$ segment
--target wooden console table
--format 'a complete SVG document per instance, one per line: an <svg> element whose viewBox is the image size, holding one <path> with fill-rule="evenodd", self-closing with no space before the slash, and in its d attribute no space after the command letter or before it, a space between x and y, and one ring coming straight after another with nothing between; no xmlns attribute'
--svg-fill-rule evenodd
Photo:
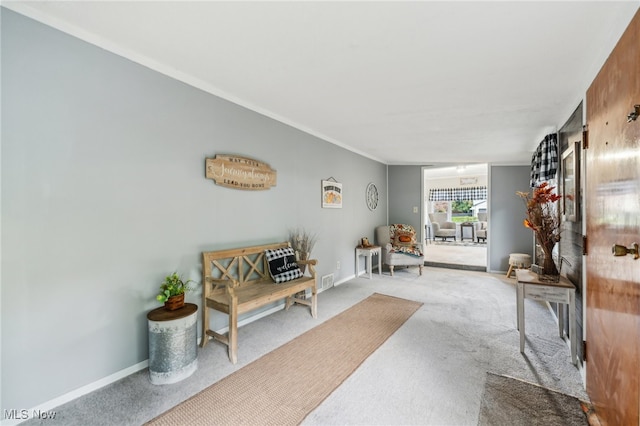
<svg viewBox="0 0 640 426"><path fill-rule="evenodd" d="M360 256L365 256L366 267L366 271L369 275L369 279L372 279L372 256L376 255L378 259L378 272L380 276L382 274L381 257L381 246L370 246L368 247L356 247L356 277L360 276L359 264L359 260Z"/></svg>
<svg viewBox="0 0 640 426"><path fill-rule="evenodd" d="M558 303L559 311L558 317L559 327L559 334L562 339L564 332L564 311L565 305L568 305L569 313L569 331L571 358L573 365L577 364L576 350L577 346L576 338L575 297L575 287L566 277L561 277L559 282L555 283L547 282L543 282L539 280L537 274L525 269L516 269L517 289L517 325L520 335L520 352L524 353L525 336L524 303L525 298L536 300Z"/></svg>

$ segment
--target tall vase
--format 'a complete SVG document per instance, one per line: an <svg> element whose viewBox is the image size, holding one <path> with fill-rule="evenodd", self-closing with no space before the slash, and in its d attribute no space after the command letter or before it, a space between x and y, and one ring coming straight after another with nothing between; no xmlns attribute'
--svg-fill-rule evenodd
<svg viewBox="0 0 640 426"><path fill-rule="evenodd" d="M309 258L310 253L295 251L297 260L308 260ZM306 289L305 291L301 291L297 293L296 293L295 297L301 299L306 299ZM304 264L300 264L298 265L303 275L305 273L306 269L306 265Z"/></svg>
<svg viewBox="0 0 640 426"><path fill-rule="evenodd" d="M309 253L305 253L297 251L296 250L296 254L297 260L308 260L309 258ZM302 273L304 274L306 270L306 265L302 264L299 264L299 267Z"/></svg>
<svg viewBox="0 0 640 426"><path fill-rule="evenodd" d="M542 244L539 244L541 248L543 253L539 270L538 277L540 281L551 282L558 282L560 278L560 271L558 266L553 256L553 250L555 243L550 246ZM560 262L560 267L562 265Z"/></svg>

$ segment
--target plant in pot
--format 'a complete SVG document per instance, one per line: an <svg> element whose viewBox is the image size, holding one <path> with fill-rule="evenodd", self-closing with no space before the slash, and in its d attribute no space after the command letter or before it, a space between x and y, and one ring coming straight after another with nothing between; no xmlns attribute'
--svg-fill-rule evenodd
<svg viewBox="0 0 640 426"><path fill-rule="evenodd" d="M165 277L164 281L160 287L160 292L156 297L156 299L164 304L166 309L171 310L175 310L184 306L184 297L185 293L193 289L188 285L195 281L191 280L185 281L175 272Z"/></svg>

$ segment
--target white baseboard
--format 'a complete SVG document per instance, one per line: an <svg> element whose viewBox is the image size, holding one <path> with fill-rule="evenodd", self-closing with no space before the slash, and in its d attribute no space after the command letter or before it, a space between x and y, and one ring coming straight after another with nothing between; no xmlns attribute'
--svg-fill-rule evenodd
<svg viewBox="0 0 640 426"><path fill-rule="evenodd" d="M30 409L21 411L20 419L11 419L0 422L1 425L16 425L23 422L37 417L37 413L54 413L56 407L64 404L101 388L148 367L148 359L126 368L108 376L74 390Z"/></svg>
<svg viewBox="0 0 640 426"><path fill-rule="evenodd" d="M130 375L147 368L149 364L149 359L143 361L112 374L108 376L69 392L30 409L26 410L21 410L19 414L20 419L10 419L0 421L0 425L5 426L16 425L31 419L38 415L33 413L42 413L55 412L55 408L66 403L104 387ZM239 327L250 323L280 310L284 310L284 303L244 319L238 322ZM228 332L228 326L216 331L221 334ZM353 277L349 277L333 285L337 285L346 281ZM198 345L201 342L202 336L198 337Z"/></svg>
<svg viewBox="0 0 640 426"><path fill-rule="evenodd" d="M334 286L337 286L342 284L355 278L356 278L356 275L354 274L343 278L340 280L336 282L334 282Z"/></svg>

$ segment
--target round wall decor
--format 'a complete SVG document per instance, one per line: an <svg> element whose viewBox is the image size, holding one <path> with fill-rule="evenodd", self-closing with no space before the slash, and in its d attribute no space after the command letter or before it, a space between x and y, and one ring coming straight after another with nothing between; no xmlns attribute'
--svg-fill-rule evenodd
<svg viewBox="0 0 640 426"><path fill-rule="evenodd" d="M376 185L372 183L367 184L366 193L366 202L369 209L373 211L377 208L379 197L378 191Z"/></svg>

